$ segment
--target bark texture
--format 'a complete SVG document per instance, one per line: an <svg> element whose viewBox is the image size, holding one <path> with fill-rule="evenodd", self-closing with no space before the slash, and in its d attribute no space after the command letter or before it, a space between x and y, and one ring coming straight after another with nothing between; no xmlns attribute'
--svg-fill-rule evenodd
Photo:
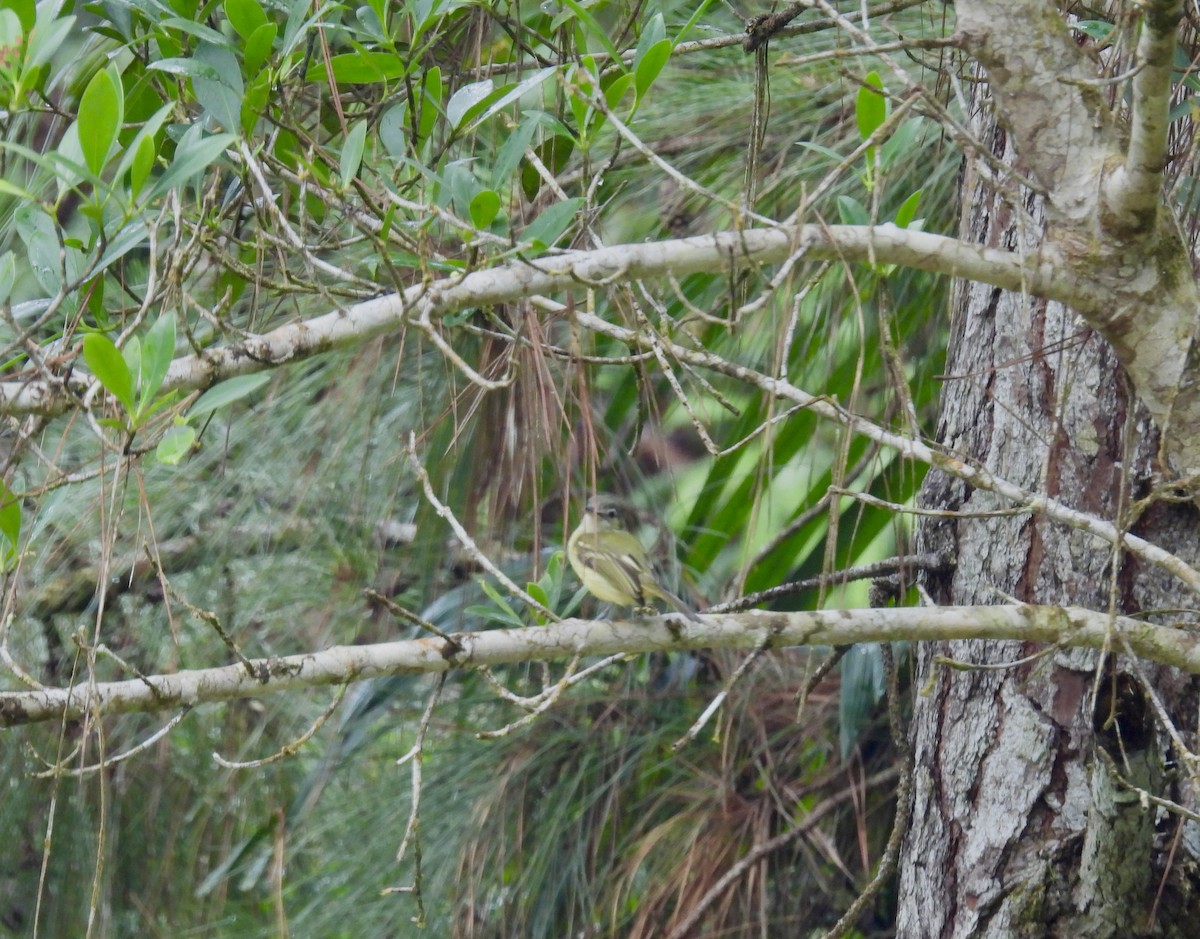
<svg viewBox="0 0 1200 939"><path fill-rule="evenodd" d="M902 862L899 937L1026 937L1195 935L1200 916L1194 891L1179 890L1195 868L1187 852L1170 853L1179 823L1115 782L1107 752L1124 753L1119 773L1154 793L1192 803L1188 786L1166 780L1172 745L1162 723L1154 720L1137 675L1148 679L1182 729L1194 726L1195 683L1169 670L1142 668L1126 657L1044 648L1012 642L956 641L918 649L914 722L914 806ZM1146 411L1130 393L1114 349L1074 312L1057 303L968 282L957 289L938 439L948 450L1016 483L1103 518L1128 518L1130 501L1146 495L1159 437ZM1068 603L1129 614L1193 604L1174 584L1088 537L1037 516L1017 515L932 521L921 528L922 551L952 551L959 565L953 574L926 584L937 603ZM1048 210L1042 197L1027 196L1019 213L966 170L964 177L963 239L1034 254L1043 249ZM1194 560L1200 522L1194 507L1157 504L1134 529ZM933 470L922 493L925 505L967 513L988 512L1010 506ZM1011 135L997 125L989 103L976 114L975 130L1002 162L1021 166ZM1103 728L1114 699L1126 706L1117 728ZM938 656L981 667L959 670L938 663ZM1090 128L1065 129L1088 138L1079 146L1094 149ZM1054 154L1044 159L1058 172L1061 162ZM1076 207L1059 206L1058 223Z"/></svg>
<svg viewBox="0 0 1200 939"><path fill-rule="evenodd" d="M1132 381L1134 393L1163 432L1164 450L1173 470L1185 476L1200 472L1200 394L1190 379L1196 360L1197 311L1200 297L1177 222L1162 203L1162 170L1167 159L1165 128L1169 111L1169 76L1182 7L1180 0L1149 0L1135 8L1117 3L1105 13L1119 26L1142 13L1140 55L1159 58L1137 62L1131 108L1123 104L1115 116L1104 69L1083 53L1058 5L1037 0L959 0L955 5L960 40L987 72L992 107L1011 140L1010 164L1034 183L1044 196L1040 208L1042 231L1033 239L1027 230L1023 251L1049 260L1108 298L1098 306L1072 299L1076 309L1106 338Z"/></svg>

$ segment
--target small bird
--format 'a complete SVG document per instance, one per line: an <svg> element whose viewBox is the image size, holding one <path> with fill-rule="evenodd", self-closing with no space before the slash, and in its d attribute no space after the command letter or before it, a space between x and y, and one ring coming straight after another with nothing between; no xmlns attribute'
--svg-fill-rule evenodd
<svg viewBox="0 0 1200 939"><path fill-rule="evenodd" d="M621 499L608 495L596 495L587 503L582 521L568 539L567 556L580 581L598 599L617 606L632 607L639 613L654 612L647 600L652 597L665 600L690 619L702 623L695 610L660 584L654 574L645 549L636 535L637 521L632 508Z"/></svg>

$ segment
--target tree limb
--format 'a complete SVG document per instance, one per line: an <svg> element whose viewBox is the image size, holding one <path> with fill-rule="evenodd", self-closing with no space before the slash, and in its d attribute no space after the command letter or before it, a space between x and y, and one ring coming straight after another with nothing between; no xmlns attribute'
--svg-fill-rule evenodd
<svg viewBox="0 0 1200 939"><path fill-rule="evenodd" d="M1200 675L1200 635L1084 609L1026 605L1000 606L843 610L790 613L755 611L734 615L706 615L700 625L673 616L634 621L587 621L574 619L547 626L454 634L458 652L443 640L426 638L371 645L334 647L325 651L251 661L251 669L235 665L113 682L0 693L0 727L135 712L150 712L400 674L436 673L482 666L608 654L708 648L753 648L766 640L770 648L801 645L836 646L872 641L983 639L1057 643L1068 648L1110 649L1117 629L1133 654Z"/></svg>
<svg viewBox="0 0 1200 939"><path fill-rule="evenodd" d="M1132 85L1130 138L1124 163L1108 176L1104 190L1108 210L1117 223L1142 230L1151 229L1162 202L1163 171L1166 165L1171 91L1177 28L1182 17L1182 0L1155 0L1148 3L1137 48L1137 69Z"/></svg>
<svg viewBox="0 0 1200 939"><path fill-rule="evenodd" d="M200 390L231 377L261 372L395 331L423 317L439 317L468 308L493 306L536 295L562 293L619 280L651 279L779 263L798 253L814 260L866 261L898 264L1061 300L1083 310L1100 309L1109 299L1073 277L1059 275L1054 265L1032 257L892 225L877 226L811 225L720 232L691 238L613 246L590 251L575 251L531 260L519 259L506 264L412 287L237 342L174 360L161 387L161 392ZM55 415L69 410L90 386L90 378L75 378L68 389L37 381L0 383L0 413Z"/></svg>
<svg viewBox="0 0 1200 939"><path fill-rule="evenodd" d="M1037 0L960 0L956 4L959 38L985 68L1000 121L1011 135L1023 169L1045 192L1046 232L1037 245L1044 258L1058 260L1060 273L1072 272L1094 291L1109 292L1109 303L1090 310L1068 301L1113 347L1143 403L1162 432L1171 467L1184 477L1200 474L1200 384L1188 380L1200 361L1200 350L1192 350L1200 299L1189 256L1173 216L1159 209L1174 32L1179 16L1179 0L1149 0L1143 5L1142 67L1135 77L1135 106L1129 151L1123 145L1116 118L1108 104L1103 77L1080 50L1058 8Z"/></svg>

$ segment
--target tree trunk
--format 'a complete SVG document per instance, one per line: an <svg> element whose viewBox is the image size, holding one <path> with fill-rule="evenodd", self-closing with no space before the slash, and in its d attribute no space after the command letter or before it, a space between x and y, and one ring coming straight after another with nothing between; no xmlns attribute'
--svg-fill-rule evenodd
<svg viewBox="0 0 1200 939"><path fill-rule="evenodd" d="M1177 889L1194 865L1184 845L1176 845L1180 818L1139 800L1112 772L1157 795L1194 805L1189 786L1165 780L1171 742L1164 722L1152 716L1138 676L1149 680L1191 747L1196 701L1194 682L1167 670L1142 668L1127 657L1040 648L1012 642L958 641L918 648L915 677L913 809L902 862L898 937L981 937L1197 935L1198 894ZM953 326L938 438L946 449L1026 488L1106 519L1130 518L1130 502L1145 497L1156 464L1157 432L1128 392L1112 348L1062 305L973 283L959 283L954 296ZM923 489L924 505L961 514L922 525L923 550L952 552L957 570L925 585L938 604L1023 602L1079 605L1127 614L1195 606L1164 578L1091 537L1018 508L1014 514L982 515L1015 507L932 470ZM962 237L986 245L1034 250L1041 235L968 171L963 180ZM1158 502L1130 528L1195 561L1199 528L1194 507ZM976 132L1008 166L1016 162L1007 136L982 107L975 121ZM1027 197L1023 206L1040 225L1044 214L1037 198ZM1114 701L1120 703L1119 721L1105 728Z"/></svg>

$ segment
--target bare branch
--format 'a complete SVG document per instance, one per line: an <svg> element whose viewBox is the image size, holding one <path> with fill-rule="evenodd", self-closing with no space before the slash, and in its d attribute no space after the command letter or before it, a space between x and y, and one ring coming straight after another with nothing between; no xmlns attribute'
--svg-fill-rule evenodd
<svg viewBox="0 0 1200 939"><path fill-rule="evenodd" d="M1115 217L1117 226L1144 230L1152 226L1162 201L1163 171L1166 163L1170 102L1177 30L1182 14L1182 0L1152 0L1144 5L1145 13L1137 51L1138 69L1132 84L1132 93L1130 139L1124 164L1109 176L1104 190L1108 208Z"/></svg>
<svg viewBox="0 0 1200 939"><path fill-rule="evenodd" d="M754 649L766 640L769 648L804 645L838 646L871 641L981 639L1055 643L1067 648L1108 649L1115 630L1137 656L1200 674L1200 637L1196 633L1079 608L1024 605L781 612L753 611L735 615L704 615L701 625L672 616L608 622L572 619L542 627L454 634L457 650L441 639L418 639L371 645L345 646L287 657L252 660L254 675L239 664L108 683L86 682L72 687L0 693L0 727L135 712L148 712L401 674L433 673L507 663L567 659L582 656L708 648Z"/></svg>
<svg viewBox="0 0 1200 939"><path fill-rule="evenodd" d="M1050 261L887 224L878 227L809 225L721 232L691 238L629 244L518 261L427 284L422 284L237 342L174 360L160 391L203 389L227 378L265 371L398 330L425 317L439 317L471 307L486 307L531 297L577 290L580 284L602 284L617 279L653 279L782 262L799 249L810 259L890 263L979 281L1010 290L1023 291L1068 303L1082 311L1099 310L1111 299L1105 291L1094 291L1077 277L1066 275ZM77 378L69 388L40 381L0 383L0 413L55 415L69 410L93 382Z"/></svg>

